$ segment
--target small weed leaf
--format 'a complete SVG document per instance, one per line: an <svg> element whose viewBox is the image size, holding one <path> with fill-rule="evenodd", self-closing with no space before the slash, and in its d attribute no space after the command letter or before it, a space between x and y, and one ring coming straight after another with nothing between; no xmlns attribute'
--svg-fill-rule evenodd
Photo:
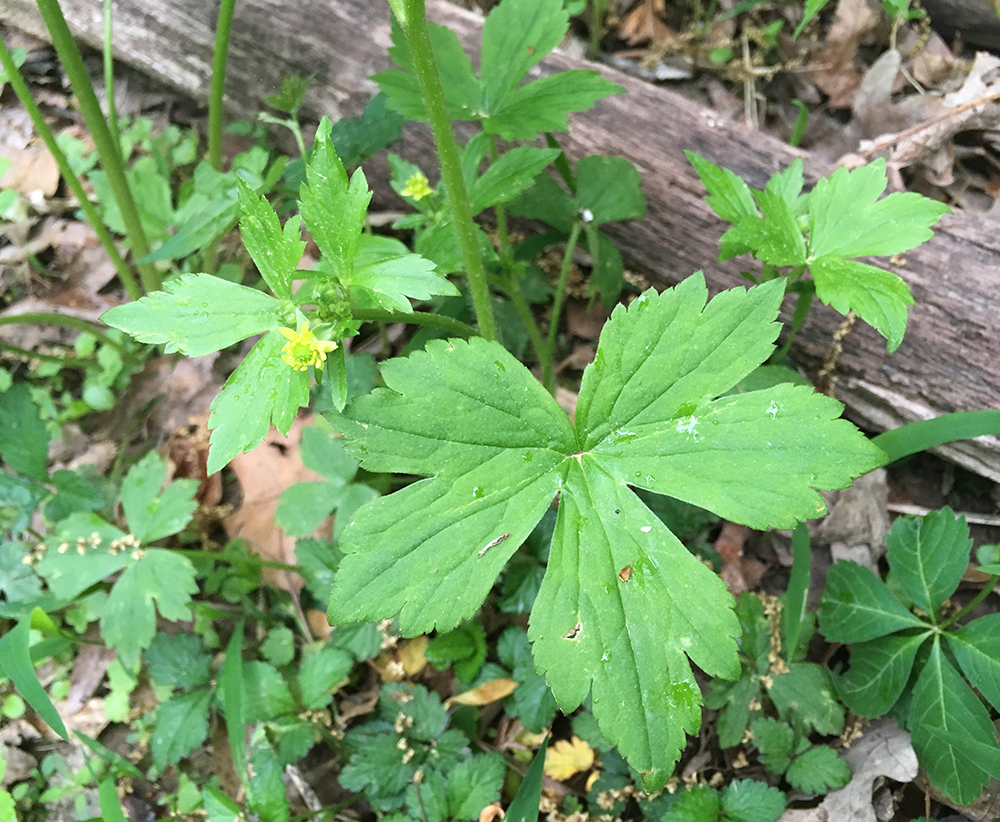
<svg viewBox="0 0 1000 822"><path fill-rule="evenodd" d="M831 566L819 613L819 627L827 641L849 643L865 642L908 628L925 628L926 624L908 611L882 582L868 569L856 563L841 561Z"/></svg>
<svg viewBox="0 0 1000 822"><path fill-rule="evenodd" d="M851 668L838 682L838 691L844 703L852 713L865 717L878 717L887 713L900 697L910 676L918 650L930 634L927 630L921 633L895 634L851 646Z"/></svg>
<svg viewBox="0 0 1000 822"><path fill-rule="evenodd" d="M405 636L450 629L475 613L513 552L525 540L559 491L560 502L548 567L529 624L535 660L564 711L574 710L592 690L594 711L603 732L657 788L663 785L685 741L684 732L699 727L701 696L686 657L712 675L738 676L737 621L723 583L695 558L630 489L630 485L683 499L740 522L786 527L825 511L818 488L844 487L856 475L881 463L885 456L839 416L841 405L795 385L718 398L771 354L782 284L726 292L708 303L704 279L696 275L667 293L646 292L627 309L619 307L604 329L595 362L585 372L575 427L533 376L498 344L479 339L434 341L425 350L383 366L385 387L357 400L335 422L347 439L349 449L365 469L431 476L361 507L342 536L340 565L330 605L331 622L340 623L396 616Z"/></svg>

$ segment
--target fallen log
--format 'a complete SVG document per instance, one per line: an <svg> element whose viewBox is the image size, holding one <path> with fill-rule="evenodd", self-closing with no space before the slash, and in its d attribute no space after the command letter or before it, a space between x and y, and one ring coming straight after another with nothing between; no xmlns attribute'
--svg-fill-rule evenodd
<svg viewBox="0 0 1000 822"><path fill-rule="evenodd" d="M846 339L838 365L837 397L847 405L847 415L864 428L879 431L953 411L1000 407L1000 341L996 319L1000 289L1000 231L975 214L960 213L943 218L932 241L906 255L895 269L910 285L916 301L903 345L889 358L882 337L860 322ZM743 176L752 187L761 188L772 173L801 155L813 177L828 171L818 159L719 115L665 88L653 86L622 73L555 53L540 68L546 72L571 68L596 68L629 92L600 102L594 110L575 117L565 146L574 157L603 152L626 156L640 168L649 205L647 219L610 228L628 264L663 288L702 268L714 292L743 283L740 259L717 264L717 241L725 227L704 204L702 185L682 154L689 148ZM388 66L389 23L387 3L366 0L282 2L274 0L240 0L233 25L226 88L230 114L251 119L289 72L316 76L304 110L333 117L356 115L376 88L367 77ZM120 0L116 3L115 46L119 58L202 101L208 94L215 6L196 0ZM796 341L792 358L815 375L843 317L817 304ZM938 453L979 474L1000 482L1000 438L986 437L940 447ZM66 18L80 40L99 47L102 35L101 0L62 0ZM442 0L427 0L430 17L453 28L470 52L478 48L480 19ZM45 33L32 0L5 0L0 21L42 37ZM398 151L428 168L433 153L427 129L409 126ZM365 167L379 203L398 204L387 183L387 163L375 161Z"/></svg>

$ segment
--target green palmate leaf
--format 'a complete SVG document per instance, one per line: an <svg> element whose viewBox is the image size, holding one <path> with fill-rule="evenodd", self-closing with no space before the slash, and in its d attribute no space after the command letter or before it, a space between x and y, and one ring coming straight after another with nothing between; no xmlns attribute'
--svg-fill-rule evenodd
<svg viewBox="0 0 1000 822"><path fill-rule="evenodd" d="M594 224L631 219L643 219L646 214L646 201L641 189L641 176L633 164L624 158L593 155L581 159L576 168L576 181L575 208L580 211L589 211L591 220Z"/></svg>
<svg viewBox="0 0 1000 822"><path fill-rule="evenodd" d="M32 479L43 481L47 480L48 433L37 406L32 398L27 384L19 383L0 394L0 458L12 469Z"/></svg>
<svg viewBox="0 0 1000 822"><path fill-rule="evenodd" d="M960 667L970 682L987 700L995 709L1000 710L1000 614L988 614L967 624L954 633L945 635L951 649Z"/></svg>
<svg viewBox="0 0 1000 822"><path fill-rule="evenodd" d="M661 296L649 291L627 309L618 308L603 331L596 360L586 371L577 411L577 430L529 372L499 345L482 341L435 341L406 360L390 361L382 367L386 387L355 401L336 422L347 438L349 450L369 470L433 476L360 508L340 541L344 553L329 608L334 623L398 616L402 633L409 635L449 629L475 613L511 554L527 537L559 491L560 505L547 571L530 620L535 659L564 711L574 710L592 690L594 710L604 732L656 786L664 784L688 730L700 724L700 696L687 657L711 675L737 676L739 668L733 636L739 631L724 587L627 487L633 485L682 498L742 522L787 526L824 510L816 488L844 487L854 474L877 465L885 456L837 416L841 405L793 386L717 399L771 354L782 284L724 293L708 304L704 281L699 275Z"/></svg>
<svg viewBox="0 0 1000 822"><path fill-rule="evenodd" d="M822 794L844 786L850 781L851 771L846 762L830 747L818 746L796 757L788 768L785 777L792 786L806 793L815 794Z"/></svg>
<svg viewBox="0 0 1000 822"><path fill-rule="evenodd" d="M997 746L994 728L986 709L945 656L939 641L935 636L929 657L914 686L907 724L917 756L933 785L959 804L967 804L977 799L991 776L1000 777L1000 750Z"/></svg>
<svg viewBox="0 0 1000 822"><path fill-rule="evenodd" d="M560 0L506 0L496 6L487 17L483 26L481 60L480 65L483 87L484 111L489 112L500 109L531 68L539 62L561 42L567 31L569 16Z"/></svg>
<svg viewBox="0 0 1000 822"><path fill-rule="evenodd" d="M507 140L533 140L541 132L568 132L567 112L576 112L591 108L596 101L611 95L623 92L624 88L605 79L596 71L568 70L531 82L515 90L500 109L493 109L483 123L485 131Z"/></svg>
<svg viewBox="0 0 1000 822"><path fill-rule="evenodd" d="M765 783L748 779L732 781L723 790L721 796L721 808L725 819L731 822L775 822L786 809L786 798L782 791Z"/></svg>
<svg viewBox="0 0 1000 822"><path fill-rule="evenodd" d="M780 197L788 206L795 217L805 212L808 204L808 196L802 196L803 180L803 162L801 158L797 158L793 163L783 170L774 174L766 185L765 190Z"/></svg>
<svg viewBox="0 0 1000 822"><path fill-rule="evenodd" d="M338 278L345 276L352 271L362 232L364 219L371 196L364 174L359 168L349 179L330 139L331 122L326 117L320 123L313 152L307 167L307 184L302 187L300 194L300 207L303 218L323 256L324 262L331 267Z"/></svg>
<svg viewBox="0 0 1000 822"><path fill-rule="evenodd" d="M853 562L839 561L830 568L819 612L819 627L826 639L832 642L855 643L867 641L909 628L927 628L926 624L908 611L882 582L868 569Z"/></svg>
<svg viewBox="0 0 1000 822"><path fill-rule="evenodd" d="M157 291L137 301L116 307L102 314L102 321L131 335L141 342L166 345L167 353L178 351L193 357L209 354L275 327L279 324L277 300L259 291L206 274L189 274L167 281L163 291Z"/></svg>
<svg viewBox="0 0 1000 822"><path fill-rule="evenodd" d="M751 190L741 178L729 169L719 167L691 151L685 151L685 155L696 171L709 194L706 201L715 213L723 220L735 224L745 217L757 217L757 210Z"/></svg>
<svg viewBox="0 0 1000 822"><path fill-rule="evenodd" d="M920 519L908 517L897 519L887 537L887 558L895 581L903 593L919 608L933 618L939 608L956 589L969 562L972 544L964 516L956 517L949 507L938 511L933 511Z"/></svg>
<svg viewBox="0 0 1000 822"><path fill-rule="evenodd" d="M804 264L806 260L806 247L804 239L789 205L781 194L766 190L758 194L757 201L762 214L760 218L755 214L740 218L731 236L750 247L757 258L774 265L783 266Z"/></svg>
<svg viewBox="0 0 1000 822"><path fill-rule="evenodd" d="M662 822L718 822L721 806L719 793L707 786L695 786L686 791L670 808L663 817Z"/></svg>
<svg viewBox="0 0 1000 822"><path fill-rule="evenodd" d="M132 664L143 649L149 647L155 635L157 608L164 619L174 621L190 619L189 601L198 588L192 563L186 557L162 549L149 549L131 555L127 561L125 571L113 586L101 616L101 632L107 644L115 649L125 664Z"/></svg>
<svg viewBox="0 0 1000 822"><path fill-rule="evenodd" d="M51 592L60 599L71 600L87 588L124 567L129 560L129 554L119 549L124 533L92 513L76 513L59 523L54 532L45 541L46 549L42 558L35 566L36 571L45 579Z"/></svg>
<svg viewBox="0 0 1000 822"><path fill-rule="evenodd" d="M851 712L863 717L877 717L887 713L899 698L910 676L917 652L929 634L925 631L917 634L896 634L853 645L851 649L851 666L849 671L838 680L838 693Z"/></svg>
<svg viewBox="0 0 1000 822"><path fill-rule="evenodd" d="M475 678L487 656L487 644L484 628L477 622L468 622L447 633L437 636L428 643L425 653L427 660L439 670L453 664L456 674L462 682L470 682Z"/></svg>
<svg viewBox="0 0 1000 822"><path fill-rule="evenodd" d="M161 770L170 764L178 761L203 743L207 737L208 723L208 711L212 694L210 689L204 688L173 696L158 707L156 714L156 723L150 743L154 767Z"/></svg>
<svg viewBox="0 0 1000 822"><path fill-rule="evenodd" d="M308 404L310 379L308 371L294 370L280 358L286 339L279 334L269 333L260 339L227 381L223 389L211 404L209 427L213 429L207 469L210 474L220 470L236 455L252 449L262 440L271 426L286 435L299 408Z"/></svg>
<svg viewBox="0 0 1000 822"><path fill-rule="evenodd" d="M278 217L266 200L255 193L241 177L238 181L241 215L240 228L244 244L264 280L273 293L279 298L286 299L291 297L291 281L306 246L300 235L300 220L297 216L289 219L282 230Z"/></svg>
<svg viewBox="0 0 1000 822"><path fill-rule="evenodd" d="M907 318L907 306L914 303L908 286L898 275L873 266L834 256L829 256L811 260L809 266L816 288L816 294L819 299L845 315L850 309L871 325L887 339L890 353L898 347L904 335Z"/></svg>
<svg viewBox="0 0 1000 822"><path fill-rule="evenodd" d="M173 482L161 491L167 470L166 462L155 451L151 451L130 469L123 482L121 492L122 506L132 535L142 543L149 543L177 533L188 524L197 505L194 497L198 487L197 480L181 479Z"/></svg>
<svg viewBox="0 0 1000 822"><path fill-rule="evenodd" d="M500 792L506 772L506 764L502 756L495 752L462 760L449 774L447 790L449 817L454 820L469 820L478 818L481 811L500 798Z"/></svg>
<svg viewBox="0 0 1000 822"><path fill-rule="evenodd" d="M914 193L894 193L878 202L887 185L884 159L880 158L866 166L850 171L842 167L826 178L820 179L810 196L809 206L810 254L814 259L828 256L849 257L899 254L917 246L932 237L931 227L943 214L951 212L947 206Z"/></svg>
<svg viewBox="0 0 1000 822"><path fill-rule="evenodd" d="M507 151L480 176L473 183L469 192L474 215L488 207L507 202L530 187L538 173L561 153L559 149L546 149L530 146L520 146Z"/></svg>

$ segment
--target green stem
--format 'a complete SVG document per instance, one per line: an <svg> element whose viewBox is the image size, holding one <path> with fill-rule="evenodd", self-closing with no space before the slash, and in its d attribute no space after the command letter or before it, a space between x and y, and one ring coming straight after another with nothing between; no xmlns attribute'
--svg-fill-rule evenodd
<svg viewBox="0 0 1000 822"><path fill-rule="evenodd" d="M23 314L4 316L0 317L0 325L23 323L46 323L76 328L91 334L100 341L117 349L122 355L123 360L127 361L132 365L138 366L142 364L142 360L129 350L126 345L100 330L90 321L80 318L56 313L40 312L31 312Z"/></svg>
<svg viewBox="0 0 1000 822"><path fill-rule="evenodd" d="M8 77L8 81L22 105L28 113L37 132L56 162L63 178L78 202L87 220L94 229L100 243L109 256L127 292L132 299L140 299L142 291L128 266L124 261L96 210L84 191L78 178L72 169L65 154L61 149L38 107L35 103L27 86L4 43L0 38L0 65Z"/></svg>
<svg viewBox="0 0 1000 822"><path fill-rule="evenodd" d="M495 209L498 237L500 244L500 255L503 266L509 276L513 276L512 271L512 250L510 244L506 218L506 212L503 204L496 204ZM499 157L498 143L496 135L491 135L490 146L491 163L496 163Z"/></svg>
<svg viewBox="0 0 1000 822"><path fill-rule="evenodd" d="M366 322L399 322L420 325L436 326L456 335L465 338L473 337L479 335L476 329L469 325L453 318L441 315L424 312L413 312L409 313L389 311L380 309L373 309L351 308L352 318Z"/></svg>
<svg viewBox="0 0 1000 822"><path fill-rule="evenodd" d="M133 253L140 259L148 255L150 250L116 145L102 112L82 59L61 11L58 0L37 0L37 5L45 23L63 69L79 102L80 110L93 139L99 157L123 220ZM161 289L160 273L151 264L136 263L146 293Z"/></svg>
<svg viewBox="0 0 1000 822"><path fill-rule="evenodd" d="M960 611L941 625L940 628L943 630L951 626L969 613L985 599L994 589L998 582L1000 582L1000 575L992 575L980 592Z"/></svg>
<svg viewBox="0 0 1000 822"><path fill-rule="evenodd" d="M113 70L113 0L104 0L103 66L108 117L108 121L119 158L122 158L119 126L116 109L115 94L115 86Z"/></svg>
<svg viewBox="0 0 1000 822"><path fill-rule="evenodd" d="M226 67L230 35L234 13L235 0L221 0L216 30L209 103L209 117L208 132L209 150L208 157L211 167L221 172L222 162L221 151L222 137L223 99Z"/></svg>
<svg viewBox="0 0 1000 822"><path fill-rule="evenodd" d="M547 349L539 327L530 306L525 298L518 282L514 277L510 276L504 290L525 326L539 363L544 374L551 359L548 355Z"/></svg>
<svg viewBox="0 0 1000 822"><path fill-rule="evenodd" d="M554 396L555 390L555 384L553 368L553 358L561 311L564 300L569 271L573 255L583 226L578 220L573 226L567 244L561 268L554 300L551 320L546 347L546 357L543 363L543 384Z"/></svg>
<svg viewBox="0 0 1000 822"><path fill-rule="evenodd" d="M426 18L424 0L404 0L406 19L403 23L428 116L431 124L449 202L454 218L480 332L487 340L497 340L497 333L487 279L479 251L471 204L462 173L458 146L454 136L441 82L432 49Z"/></svg>

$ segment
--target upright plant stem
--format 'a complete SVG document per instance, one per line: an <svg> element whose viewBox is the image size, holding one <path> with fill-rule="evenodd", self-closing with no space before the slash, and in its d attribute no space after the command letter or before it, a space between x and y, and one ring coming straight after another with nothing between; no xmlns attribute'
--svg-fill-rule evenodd
<svg viewBox="0 0 1000 822"><path fill-rule="evenodd" d="M113 0L104 0L103 65L105 88L105 94L107 103L108 121L113 139L120 158L121 155L120 131L116 109L113 67Z"/></svg>
<svg viewBox="0 0 1000 822"><path fill-rule="evenodd" d="M424 0L404 0L405 15L404 28L410 47L415 69L432 128L449 201L454 218L480 332L488 340L498 339L486 276L479 251L471 205L462 174L459 150L452 128L437 67L432 50L425 12Z"/></svg>
<svg viewBox="0 0 1000 822"><path fill-rule="evenodd" d="M26 84L4 43L0 38L0 65L8 77L8 81L31 119L35 129L54 158L64 180L76 198L84 215L93 228L102 247L108 254L127 292L132 299L140 299L142 291L133 274L121 256L112 238L106 229L94 206L87 197L65 154L58 145L52 132L34 101Z"/></svg>
<svg viewBox="0 0 1000 822"><path fill-rule="evenodd" d="M546 356L543 365L543 383L550 393L555 393L555 385L553 367L553 357L561 310L564 301L569 269L572 262L572 257L582 229L582 224L578 221L573 224L567 244L561 268L553 305L552 314L546 347Z"/></svg>
<svg viewBox="0 0 1000 822"><path fill-rule="evenodd" d="M209 164L217 171L221 171L221 159L223 104L226 67L230 35L234 13L235 0L221 0L217 24L212 70L209 105L208 139L209 143Z"/></svg>
<svg viewBox="0 0 1000 822"><path fill-rule="evenodd" d="M36 0L60 61L79 103L82 115L93 138L101 162L121 214L133 253L140 259L149 254L150 250L125 173L124 167L80 55L61 11L58 0ZM161 285L159 273L151 264L137 264L145 292L160 290Z"/></svg>

